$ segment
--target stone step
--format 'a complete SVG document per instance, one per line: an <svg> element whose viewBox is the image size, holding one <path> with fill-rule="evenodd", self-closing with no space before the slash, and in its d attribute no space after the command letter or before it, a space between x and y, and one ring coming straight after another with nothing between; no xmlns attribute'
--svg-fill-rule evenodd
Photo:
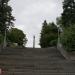
<svg viewBox="0 0 75 75"><path fill-rule="evenodd" d="M15 51L17 52L13 51L9 50L11 51L4 51L0 52L0 55L5 54L30 54L39 55L43 54L41 55L51 54L55 54L59 55L61 53L59 52L55 51L57 52L53 51L55 52L49 51L51 52L47 51L34 51L36 50L30 51L25 51L27 50L23 51Z"/></svg>
<svg viewBox="0 0 75 75"><path fill-rule="evenodd" d="M31 62L25 61L23 60L19 62L20 61L12 60L7 61L9 60L5 61L7 60L1 60L0 62L0 66L23 66L27 65L25 66L30 65L41 66L39 67L43 66L41 67L48 66L46 67L51 66L60 66L61 65L64 69L64 65L66 67L70 67L74 68L75 64L75 62L71 62L61 61L49 61L51 62L44 60L46 61L29 61Z"/></svg>
<svg viewBox="0 0 75 75"><path fill-rule="evenodd" d="M32 54L34 55L0 55L0 59L47 59L51 58L49 59L54 58L60 58L61 56L62 59L66 59L60 55L48 54L50 55L36 55Z"/></svg>
<svg viewBox="0 0 75 75"><path fill-rule="evenodd" d="M6 64L1 63L3 64L0 63L0 68L9 69L15 69L13 68L18 69L28 69L41 70L64 70L66 73L66 71L69 72L75 72L75 67L74 66L75 64L72 65L70 62L70 66L68 63L68 66L66 62L65 66L63 63L42 63L44 64L40 63L23 63L15 64L11 63L13 64L9 63L11 64L4 63Z"/></svg>
<svg viewBox="0 0 75 75"><path fill-rule="evenodd" d="M5 65L9 66L7 65L12 66L10 65L14 66L14 65L18 66L22 65L20 66L24 65L22 66L27 65L38 65L36 66L40 65L44 65L42 66L47 65L49 66L52 65L54 66L58 64L59 66L59 64L64 65L65 61L64 63L57 62L56 60L56 62L52 62L51 60L51 62L45 61L33 61L27 62L29 61L22 61L24 62L20 61L21 62L12 60L7 61L3 60L4 61L0 61L0 65L3 65L1 66ZM71 62L70 64L72 65ZM66 65L66 64L65 63L65 65ZM74 65L75 65L75 64L74 63Z"/></svg>
<svg viewBox="0 0 75 75"><path fill-rule="evenodd" d="M50 64L50 62L57 62L62 60L58 58L53 58L55 59L34 59L36 60L32 59L12 59L14 60L10 59L0 59L0 65L1 63L6 64L4 63L9 64L15 64L20 63L18 64L23 63L21 64L26 63L43 63L41 64L45 63L49 64L48 63Z"/></svg>
<svg viewBox="0 0 75 75"><path fill-rule="evenodd" d="M45 73L47 74L43 73L6 73L1 75L75 75L75 73Z"/></svg>
<svg viewBox="0 0 75 75"><path fill-rule="evenodd" d="M11 53L12 52L18 53L16 52L24 52L29 53L27 52L38 53L52 53L50 52L54 53L58 53L59 51L55 48L43 48L39 49L41 48L37 49L33 48L28 49L30 48L26 49L28 48L20 49L14 49L8 48L4 50L1 51L6 53L7 52Z"/></svg>
<svg viewBox="0 0 75 75"><path fill-rule="evenodd" d="M48 70L46 71L33 71L21 72L12 72L4 71L2 75L74 75L75 73L74 71L73 73L67 72L63 72L65 73L55 70L54 72L53 70L49 71Z"/></svg>
<svg viewBox="0 0 75 75"><path fill-rule="evenodd" d="M32 48L17 48L13 49L9 48L5 49L0 52L0 68L2 69L3 73L2 75L66 75L71 74L71 75L75 74L75 66L74 68L75 64L75 61L71 62L72 61L66 61L66 60L56 48L50 47L52 48L38 48L40 49L36 48L38 49Z"/></svg>

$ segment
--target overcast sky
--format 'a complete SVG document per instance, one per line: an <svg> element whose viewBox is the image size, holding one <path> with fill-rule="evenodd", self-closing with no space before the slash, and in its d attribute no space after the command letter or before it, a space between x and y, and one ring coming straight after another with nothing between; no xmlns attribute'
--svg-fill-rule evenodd
<svg viewBox="0 0 75 75"><path fill-rule="evenodd" d="M26 33L27 35L28 40L27 47L32 47L33 45L33 37L35 34L36 38L36 47L40 47L39 44L40 33L42 25L42 22L43 24L44 20L47 20L47 22L53 22L51 21L55 22L56 21L56 17L60 16L62 12L62 0L10 0L10 5L12 6L13 10L13 14L16 20L15 23L15 27L16 27L24 31L25 35Z"/></svg>

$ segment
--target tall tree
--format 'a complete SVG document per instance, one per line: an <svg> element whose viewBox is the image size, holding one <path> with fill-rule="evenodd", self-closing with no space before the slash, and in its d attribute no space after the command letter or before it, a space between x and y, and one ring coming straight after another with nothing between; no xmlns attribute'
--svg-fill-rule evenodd
<svg viewBox="0 0 75 75"><path fill-rule="evenodd" d="M7 38L8 36L8 41L10 41L12 43L16 43L20 46L23 46L24 44L24 47L27 41L26 34L24 34L22 30L15 28L11 28L9 31L8 35Z"/></svg>
<svg viewBox="0 0 75 75"><path fill-rule="evenodd" d="M49 24L45 21L44 21L41 32L40 42L40 46L43 48L53 46L55 46L57 42L57 36L58 30L54 23L49 23Z"/></svg>
<svg viewBox="0 0 75 75"><path fill-rule="evenodd" d="M12 9L9 5L8 2L11 0L1 0L0 3L0 33L4 35L5 30L8 30L10 26L14 25L13 24L14 19L15 20L13 16L12 15Z"/></svg>
<svg viewBox="0 0 75 75"><path fill-rule="evenodd" d="M75 0L64 0L63 4L63 8L62 19L62 25L65 27L75 24Z"/></svg>
<svg viewBox="0 0 75 75"><path fill-rule="evenodd" d="M45 37L46 29L48 24L47 24L46 20L45 20L42 27L40 40L40 45L41 47L45 47L46 45L45 44L46 42Z"/></svg>

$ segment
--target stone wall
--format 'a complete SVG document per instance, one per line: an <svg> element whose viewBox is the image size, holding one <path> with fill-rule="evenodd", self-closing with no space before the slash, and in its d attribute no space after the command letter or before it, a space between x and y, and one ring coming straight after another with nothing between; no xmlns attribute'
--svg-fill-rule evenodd
<svg viewBox="0 0 75 75"><path fill-rule="evenodd" d="M58 43L57 46L57 48L61 53L67 60L70 60L70 55L69 57L68 52L65 51L61 43Z"/></svg>

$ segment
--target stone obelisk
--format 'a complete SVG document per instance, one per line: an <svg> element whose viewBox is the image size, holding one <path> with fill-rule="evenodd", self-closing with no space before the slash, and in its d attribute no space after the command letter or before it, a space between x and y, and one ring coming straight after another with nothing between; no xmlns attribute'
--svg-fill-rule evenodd
<svg viewBox="0 0 75 75"><path fill-rule="evenodd" d="M35 36L33 36L33 48L35 48Z"/></svg>

